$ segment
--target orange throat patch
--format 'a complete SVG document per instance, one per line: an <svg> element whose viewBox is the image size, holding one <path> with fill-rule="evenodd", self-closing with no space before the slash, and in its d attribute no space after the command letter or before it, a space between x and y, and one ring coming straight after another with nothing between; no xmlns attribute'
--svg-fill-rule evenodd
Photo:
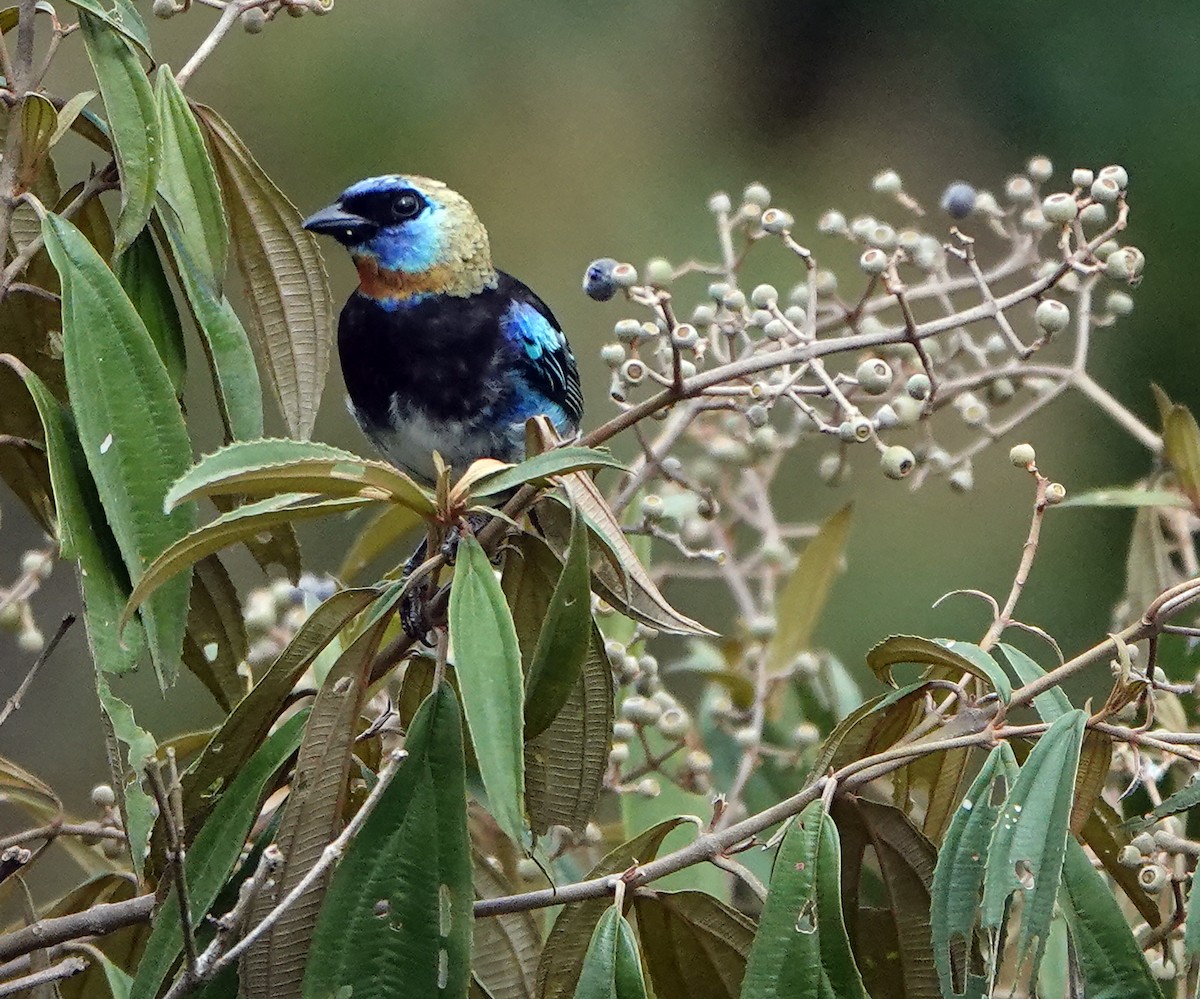
<svg viewBox="0 0 1200 999"><path fill-rule="evenodd" d="M452 293L456 282L452 269L444 265L435 266L420 272L408 272L382 269L378 261L366 256L355 256L353 260L360 278L360 289L363 294L374 299L406 300L415 296L432 293Z"/></svg>

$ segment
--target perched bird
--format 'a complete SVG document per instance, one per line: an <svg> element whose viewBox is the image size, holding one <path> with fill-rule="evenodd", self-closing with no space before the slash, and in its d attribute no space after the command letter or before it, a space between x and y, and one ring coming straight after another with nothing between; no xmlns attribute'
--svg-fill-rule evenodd
<svg viewBox="0 0 1200 999"><path fill-rule="evenodd" d="M515 463L524 457L526 419L545 414L563 439L577 434L584 407L576 364L562 329L549 308L524 283L493 267L487 232L467 200L438 181L412 175L387 175L363 180L346 189L334 204L305 219L304 228L333 237L348 249L359 273L359 285L341 311L338 333L340 359L352 414L366 435L390 462L428 485L436 478L432 455L435 450L459 473L482 456Z"/></svg>

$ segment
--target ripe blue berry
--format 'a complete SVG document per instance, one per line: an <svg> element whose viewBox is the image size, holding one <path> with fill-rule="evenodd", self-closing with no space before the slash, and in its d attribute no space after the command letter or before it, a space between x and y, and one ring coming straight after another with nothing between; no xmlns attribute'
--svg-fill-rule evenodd
<svg viewBox="0 0 1200 999"><path fill-rule="evenodd" d="M611 258L600 258L591 262L585 271L582 285L584 293L594 300L603 302L612 299L618 290L618 286L613 279L613 272L619 262Z"/></svg>
<svg viewBox="0 0 1200 999"><path fill-rule="evenodd" d="M975 208L976 192L972 185L959 181L949 185L943 193L940 204L943 210L952 218L960 220L969 216Z"/></svg>

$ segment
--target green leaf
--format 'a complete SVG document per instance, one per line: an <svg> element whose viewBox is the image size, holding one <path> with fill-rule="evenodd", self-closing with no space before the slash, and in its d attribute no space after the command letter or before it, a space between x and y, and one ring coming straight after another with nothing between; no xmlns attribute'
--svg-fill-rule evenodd
<svg viewBox="0 0 1200 999"><path fill-rule="evenodd" d="M433 496L410 478L386 463L361 458L347 451L324 444L284 439L266 439L234 443L202 458L172 485L163 502L167 509L194 497L242 495L263 496L297 492L306 492L345 497L365 495L407 506L425 515L435 513Z"/></svg>
<svg viewBox="0 0 1200 999"><path fill-rule="evenodd" d="M89 642L97 669L116 674L126 673L135 667L145 639L139 622L131 625L121 637L117 625L129 591L128 575L106 519L70 413L52 396L41 379L12 355L0 355L0 362L6 363L22 378L41 415L55 499L61 556L77 561Z"/></svg>
<svg viewBox="0 0 1200 999"><path fill-rule="evenodd" d="M573 903L562 908L546 940L537 972L537 999L569 999L574 995L594 928L598 921L611 906L607 899L602 898ZM610 852L587 875L588 879L622 873L634 864L646 863L654 859L665 838L678 827L691 821L684 817L673 817L657 824Z"/></svg>
<svg viewBox="0 0 1200 999"><path fill-rule="evenodd" d="M130 999L133 980L128 974L114 963L110 958L97 948L93 953L89 951L89 956L100 964L106 980L112 999Z"/></svg>
<svg viewBox="0 0 1200 999"><path fill-rule="evenodd" d="M246 692L248 679L239 673L239 667L247 660L248 646L242 605L235 587L220 559L213 555L201 560L194 566L183 658L188 669L203 682L224 712L230 711Z"/></svg>
<svg viewBox="0 0 1200 999"><path fill-rule="evenodd" d="M1163 456L1176 473L1180 487L1194 508L1200 508L1200 427L1191 411L1184 405L1172 402L1157 385L1152 385L1163 423L1162 439L1163 443Z"/></svg>
<svg viewBox="0 0 1200 999"><path fill-rule="evenodd" d="M1188 891L1187 904L1187 913L1184 932L1184 947L1185 953L1194 956L1200 953L1200 893L1195 890L1196 881L1193 876L1193 882Z"/></svg>
<svg viewBox="0 0 1200 999"><path fill-rule="evenodd" d="M931 640L919 637L898 635L890 637L872 648L867 655L867 664L880 680L892 686L896 686L891 667L904 663L926 665L961 673L968 673L987 682L1006 704L1012 697L1012 686L1003 670L989 654L975 644L945 639Z"/></svg>
<svg viewBox="0 0 1200 999"><path fill-rule="evenodd" d="M773 672L784 670L799 653L811 647L814 632L840 565L851 522L852 507L848 504L827 519L806 547L790 577L776 600L776 614L779 626L766 651L766 670Z"/></svg>
<svg viewBox="0 0 1200 999"><path fill-rule="evenodd" d="M861 858L866 846L873 848L887 896L887 908L879 914L890 924L888 936L894 940L895 974L900 978L904 999L940 999L941 995L933 960L930 915L930 892L938 850L917 828L905 813L894 806L851 795L842 795L834 799L831 814L837 825L843 848L842 870L845 877L848 860L861 869ZM859 966L863 966L868 955L877 960L881 952L864 939L863 927L852 927L851 934ZM851 924L857 920L856 905L851 911ZM844 900L850 906L853 898Z"/></svg>
<svg viewBox="0 0 1200 999"><path fill-rule="evenodd" d="M352 994L357 999L382 999L395 995L399 982L408 995L465 997L469 988L473 890L465 805L466 792L461 719L455 697L448 684L443 684L421 705L405 739L408 756L339 864L318 919L303 994L308 999Z"/></svg>
<svg viewBox="0 0 1200 999"><path fill-rule="evenodd" d="M1143 830L1163 819L1184 812L1188 812L1200 805L1200 778L1193 777L1184 787L1170 795L1146 814L1127 824L1135 831Z"/></svg>
<svg viewBox="0 0 1200 999"><path fill-rule="evenodd" d="M683 658L674 661L662 668L662 672L669 674L692 674L717 684L724 688L737 708L744 711L751 708L754 698L754 684L748 677L731 669L723 653L715 643L698 637L687 640L687 652Z"/></svg>
<svg viewBox="0 0 1200 999"><path fill-rule="evenodd" d="M162 131L162 167L158 179L158 191L171 207L180 224L180 239L187 249L187 256L196 266L214 294L219 294L223 285L229 237L221 191L198 123L168 65L158 67L156 100Z"/></svg>
<svg viewBox="0 0 1200 999"><path fill-rule="evenodd" d="M583 965L578 985L574 994L575 999L645 999L646 993L637 947L632 928L616 906L610 906L597 923Z"/></svg>
<svg viewBox="0 0 1200 999"><path fill-rule="evenodd" d="M297 757L291 789L276 841L285 858L272 885L264 886L251 907L250 920L256 923L303 879L340 828L345 804L357 722L363 708L371 665L396 602L394 597L386 597L375 604L374 613L330 671L313 704ZM313 911L320 906L326 887L325 881L310 886L247 952L242 962L241 985L247 994L287 999L299 995L314 929Z"/></svg>
<svg viewBox="0 0 1200 999"><path fill-rule="evenodd" d="M1138 880L1138 871L1120 864L1120 850L1131 841L1129 833L1123 829L1120 816L1102 797L1096 800L1091 814L1087 816L1079 833L1082 839L1100 861L1109 877L1119 886L1147 924L1154 928L1162 925L1163 917L1157 899L1147 894L1142 888Z"/></svg>
<svg viewBox="0 0 1200 999"><path fill-rule="evenodd" d="M1149 971L1145 958L1131 933L1128 921L1101 875L1094 870L1084 850L1071 838L1066 844L1060 901L1065 912L1085 984L1086 999L1161 999L1162 993Z"/></svg>
<svg viewBox="0 0 1200 999"><path fill-rule="evenodd" d="M611 666L604 650L604 640L596 628L591 628L589 646L579 676L566 701L549 726L525 744L525 795L531 827L535 834L544 835L552 825L562 825L581 832L594 813L602 787L612 741L613 689Z"/></svg>
<svg viewBox="0 0 1200 999"><path fill-rule="evenodd" d="M27 93L20 102L21 126L21 139L20 162L17 179L20 188L28 188L33 186L48 152L59 124L58 113L52 102L41 94Z"/></svg>
<svg viewBox="0 0 1200 999"><path fill-rule="evenodd" d="M311 434L328 368L335 312L316 238L302 228L300 213L264 172L230 126L210 108L194 104L194 112L203 125L230 214L234 252L245 282L251 312L250 332L291 435L306 440Z"/></svg>
<svg viewBox="0 0 1200 999"><path fill-rule="evenodd" d="M542 937L538 920L533 912L503 913L474 921L471 964L472 973L491 999L534 999L537 962L542 948ZM518 893L514 883L494 857L486 856L474 845L472 851L472 881L476 900L509 896Z"/></svg>
<svg viewBox="0 0 1200 999"><path fill-rule="evenodd" d="M575 688L589 647L592 627L588 538L582 517L575 511L572 518L572 534L567 557L550 601L526 680L525 709L525 737L530 740L543 732L555 718Z"/></svg>
<svg viewBox="0 0 1200 999"><path fill-rule="evenodd" d="M57 115L57 124L50 140L50 145L54 146L71 130L89 102L97 96L96 91L86 91L75 95L67 101Z"/></svg>
<svg viewBox="0 0 1200 999"><path fill-rule="evenodd" d="M42 220L46 246L61 279L64 352L68 388L84 453L102 503L132 581L136 584L153 557L186 534L195 516L190 506L165 515L161 501L168 486L190 463L191 446L169 376L142 321L109 268L74 225L50 213ZM143 607L142 616L159 682L165 689L176 677L184 633L189 582L183 574L160 589Z"/></svg>
<svg viewBox="0 0 1200 999"><path fill-rule="evenodd" d="M204 262L194 258L183 224L169 204L164 200L159 203L156 213L166 243L170 248L175 273L184 292L199 330L212 378L227 442L260 438L263 434L263 408L261 383L251 347L245 330L227 298L218 291L206 276Z"/></svg>
<svg viewBox="0 0 1200 999"><path fill-rule="evenodd" d="M627 466L613 458L607 450L577 446L564 446L538 454L516 465L496 471L482 477L471 485L470 494L473 501L503 494L530 482L543 482L557 476L575 472L590 471L606 467L626 471Z"/></svg>
<svg viewBox="0 0 1200 999"><path fill-rule="evenodd" d="M195 563L225 548L282 524L356 510L375 501L356 498L322 499L303 494L284 494L240 506L192 532L162 552L148 567L130 596L126 614L141 605L179 573L187 571Z"/></svg>
<svg viewBox="0 0 1200 999"><path fill-rule="evenodd" d="M836 827L826 816L820 800L811 803L787 830L779 849L767 898L742 984L742 998L752 999L869 999L852 955L843 920L841 900L840 847Z"/></svg>
<svg viewBox="0 0 1200 999"><path fill-rule="evenodd" d="M703 892L692 891L666 892L656 891L651 896L638 892L634 899L639 934L648 971L657 999L692 999L702 996L712 999L738 999L747 960L754 938L755 924L751 919Z"/></svg>
<svg viewBox="0 0 1200 999"><path fill-rule="evenodd" d="M135 44L149 57L151 53L148 32L144 21L131 0L112 0L112 7L108 6L103 0L67 0L82 13L86 12L118 31Z"/></svg>
<svg viewBox="0 0 1200 999"><path fill-rule="evenodd" d="M469 534L460 541L449 606L449 624L454 666L462 692L464 709L488 798L489 811L515 844L523 844L524 812L523 690L520 652L512 617L488 557L475 538Z"/></svg>
<svg viewBox="0 0 1200 999"><path fill-rule="evenodd" d="M187 819L189 837L195 834L197 822L203 821L226 785L239 771L268 733L302 674L353 618L367 607L380 594L376 588L340 590L318 606L301 626L287 646L261 676L251 690L233 709L181 780L184 814Z"/></svg>
<svg viewBox="0 0 1200 999"><path fill-rule="evenodd" d="M142 786L142 777L147 763L155 757L157 746L153 736L138 725L129 705L111 691L107 673L97 671L95 678L97 693L105 726L110 768L118 798L134 873L140 879L142 873L145 853L155 818L155 804ZM125 763L121 761L120 750L113 740L119 741L125 748Z"/></svg>
<svg viewBox="0 0 1200 999"><path fill-rule="evenodd" d="M1060 717L1039 739L1012 786L1002 808L989 845L982 905L982 926L988 929L998 928L1005 921L1009 897L1019 891L1023 893L1017 967L1023 967L1034 939L1032 971L1040 964L1060 882L1082 738L1088 717L1085 711L1073 711Z"/></svg>
<svg viewBox="0 0 1200 999"><path fill-rule="evenodd" d="M1192 504L1179 493L1161 489L1145 489L1133 487L1113 487L1111 488L1091 491L1072 496L1054 505L1051 509L1079 507L1100 508L1191 508Z"/></svg>
<svg viewBox="0 0 1200 999"><path fill-rule="evenodd" d="M172 291L150 231L145 229L115 262L114 269L123 289L142 319L165 365L177 396L182 396L186 374L186 357L183 328Z"/></svg>
<svg viewBox="0 0 1200 999"><path fill-rule="evenodd" d="M97 78L112 133L121 185L121 209L116 228L117 254L129 246L146 225L153 209L162 157L162 138L154 94L137 52L125 36L105 16L80 9L80 23L86 47Z"/></svg>
<svg viewBox="0 0 1200 999"><path fill-rule="evenodd" d="M270 781L297 749L308 713L307 709L291 717L264 741L221 795L215 808L187 849L185 869L193 925L200 925L237 863ZM154 999L183 948L178 897L173 887L157 913L133 986L133 999Z"/></svg>
<svg viewBox="0 0 1200 999"><path fill-rule="evenodd" d="M999 643L997 647L1004 655L1021 684L1025 685L1046 675L1046 671L1035 661L1018 649L1004 643ZM1034 698L1034 706L1043 721L1050 723L1073 709L1065 692L1059 687L1054 687Z"/></svg>
<svg viewBox="0 0 1200 999"><path fill-rule="evenodd" d="M1001 810L1000 795L1005 795L1018 773L1016 760L1007 742L1002 742L990 753L954 815L943 841L932 883L930 918L934 958L944 997L963 994L953 988L952 959L958 966L959 984L965 971L966 956L970 953L993 827L997 825Z"/></svg>

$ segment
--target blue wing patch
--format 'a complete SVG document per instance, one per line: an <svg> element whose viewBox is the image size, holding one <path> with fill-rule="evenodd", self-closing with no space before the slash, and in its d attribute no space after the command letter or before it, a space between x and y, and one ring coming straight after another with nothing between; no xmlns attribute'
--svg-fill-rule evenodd
<svg viewBox="0 0 1200 999"><path fill-rule="evenodd" d="M570 423L577 426L582 414L582 396L575 362L563 333L542 311L529 302L514 301L501 318L502 329L509 341L516 347L521 374L529 387L565 413Z"/></svg>

